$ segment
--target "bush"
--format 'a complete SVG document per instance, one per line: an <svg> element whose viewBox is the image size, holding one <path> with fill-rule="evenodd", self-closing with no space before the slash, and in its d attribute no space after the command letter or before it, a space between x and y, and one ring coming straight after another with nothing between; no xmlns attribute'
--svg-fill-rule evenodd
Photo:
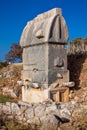
<svg viewBox="0 0 87 130"><path fill-rule="evenodd" d="M6 62L0 62L0 68L2 68L8 66L8 63Z"/></svg>
<svg viewBox="0 0 87 130"><path fill-rule="evenodd" d="M5 60L8 62L14 63L19 62L23 61L22 60L22 53L23 49L20 47L19 43L13 43L10 48L9 52L5 55Z"/></svg>
<svg viewBox="0 0 87 130"><path fill-rule="evenodd" d="M0 95L0 103L13 102L14 100L12 97L3 95Z"/></svg>

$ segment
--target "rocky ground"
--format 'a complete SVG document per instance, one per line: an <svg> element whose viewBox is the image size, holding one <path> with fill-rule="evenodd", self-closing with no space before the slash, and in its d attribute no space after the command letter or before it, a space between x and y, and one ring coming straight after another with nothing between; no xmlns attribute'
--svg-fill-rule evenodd
<svg viewBox="0 0 87 130"><path fill-rule="evenodd" d="M16 63L18 64L7 65L9 66L2 68L4 69L0 69L0 94L7 95L9 95L14 98L18 100L22 99L21 98L21 85L19 85L18 86L17 81L21 80L21 75L22 67L22 63Z"/></svg>
<svg viewBox="0 0 87 130"><path fill-rule="evenodd" d="M83 103L79 103L75 101L71 101L67 103L61 103L63 102L57 103L55 103L50 100L48 100L42 103L36 104L28 103L28 104L23 102L13 103L8 102L5 104L0 104L0 117L4 117L5 119L3 120L8 121L16 121L22 124L37 124L39 126L38 130L49 130L47 129L58 130L56 129L61 128L61 130L84 130L82 129L86 130L87 126L87 104Z"/></svg>
<svg viewBox="0 0 87 130"><path fill-rule="evenodd" d="M70 71L70 78L71 78L71 81L75 81L75 87L74 87L70 90L70 102L67 103L62 103L61 101L60 103L55 103L50 100L48 100L46 102L44 102L37 105L37 104L31 104L31 103L28 104L21 102L21 84L18 85L17 83L21 78L20 78L21 77L22 64L14 64L14 65L10 65L0 70L0 93L4 95L9 95L15 99L14 102L8 102L4 104L4 103L0 103L0 130L28 130L28 129L31 129L31 130L46 130L50 129L50 130L54 130L58 128L62 130L86 130L87 129L87 55L80 55L80 56L70 56L68 57L68 62L69 62L68 67ZM12 125L12 122L18 121L20 123L23 123L21 124L21 128L18 127L16 128L17 125L14 124L13 127L12 126L8 126L8 122L13 121L11 122ZM5 120L8 121L7 123L4 123L4 126L3 123L1 123L2 122L2 118L4 122L5 122ZM26 125L26 123L28 124L29 127L22 126L23 124ZM13 127L15 126L15 129L13 129ZM4 117L4 119L2 117ZM32 126L30 124L32 124Z"/></svg>
<svg viewBox="0 0 87 130"><path fill-rule="evenodd" d="M19 123L28 124L38 124L39 128L39 130L46 130L50 129L55 130L58 128L61 128L61 130L68 130L66 129L75 130L80 130L80 128L86 129L87 127L87 104L85 104L79 103L75 101L71 101L67 103L61 103L63 102L57 103L55 103L50 100L48 100L42 103L36 104L19 102L17 103L12 103L8 102L5 104L0 104L0 117L3 117L5 114L5 120L8 121L18 121Z"/></svg>

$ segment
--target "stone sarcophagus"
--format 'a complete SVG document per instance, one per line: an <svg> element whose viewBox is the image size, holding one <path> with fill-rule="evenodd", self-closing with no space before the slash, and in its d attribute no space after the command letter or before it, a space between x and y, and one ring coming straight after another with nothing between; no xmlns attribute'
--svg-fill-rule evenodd
<svg viewBox="0 0 87 130"><path fill-rule="evenodd" d="M24 29L21 37L20 44L23 49L23 63L22 80L25 81L29 81L33 83L38 83L41 89L42 88L49 88L50 85L58 79L60 79L59 82L59 83L63 81L69 81L69 73L67 69L67 57L66 50L64 47L64 46L67 42L68 38L68 31L66 23L62 15L62 12L60 8L56 8L49 11L39 15L34 19L32 21L28 22Z"/></svg>

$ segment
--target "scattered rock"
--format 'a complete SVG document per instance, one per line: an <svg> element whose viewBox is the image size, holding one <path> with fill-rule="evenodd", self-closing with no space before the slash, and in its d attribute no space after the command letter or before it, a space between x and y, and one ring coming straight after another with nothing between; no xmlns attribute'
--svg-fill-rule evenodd
<svg viewBox="0 0 87 130"><path fill-rule="evenodd" d="M32 87L35 88L39 88L39 84L37 83L32 83Z"/></svg>
<svg viewBox="0 0 87 130"><path fill-rule="evenodd" d="M46 108L46 114L47 114L57 111L57 106L54 104L51 105L47 107Z"/></svg>
<svg viewBox="0 0 87 130"><path fill-rule="evenodd" d="M19 114L17 113L21 110L20 109L17 103L11 103L11 108L13 116L14 115Z"/></svg>
<svg viewBox="0 0 87 130"><path fill-rule="evenodd" d="M75 82L64 82L59 86L64 87L66 86L67 87L74 87L75 86Z"/></svg>
<svg viewBox="0 0 87 130"><path fill-rule="evenodd" d="M3 105L3 113L7 114L11 114L11 107L8 105Z"/></svg>
<svg viewBox="0 0 87 130"><path fill-rule="evenodd" d="M17 98L17 91L19 90L15 91L14 89L10 89L9 87L6 87L2 88L3 95L9 95L14 98Z"/></svg>
<svg viewBox="0 0 87 130"><path fill-rule="evenodd" d="M63 75L59 73L57 73L57 77L58 79L62 79L63 77Z"/></svg>
<svg viewBox="0 0 87 130"><path fill-rule="evenodd" d="M46 106L41 104L39 105L35 108L35 116L38 117L44 116L46 113L45 112Z"/></svg>
<svg viewBox="0 0 87 130"><path fill-rule="evenodd" d="M60 110L60 115L64 117L70 117L71 116L71 112L66 108L64 108Z"/></svg>
<svg viewBox="0 0 87 130"><path fill-rule="evenodd" d="M21 86L23 85L23 81L22 80L18 80L17 83L20 87Z"/></svg>
<svg viewBox="0 0 87 130"><path fill-rule="evenodd" d="M34 111L32 107L30 108L28 108L25 112L25 116L26 120L34 118Z"/></svg>
<svg viewBox="0 0 87 130"><path fill-rule="evenodd" d="M30 82L28 86L31 88L40 88L38 83L34 83Z"/></svg>
<svg viewBox="0 0 87 130"><path fill-rule="evenodd" d="M0 78L3 78L3 76L4 75L0 74Z"/></svg>
<svg viewBox="0 0 87 130"><path fill-rule="evenodd" d="M32 107L34 105L32 103L22 102L24 101L19 101L18 104L19 106L20 104L20 108L25 108Z"/></svg>

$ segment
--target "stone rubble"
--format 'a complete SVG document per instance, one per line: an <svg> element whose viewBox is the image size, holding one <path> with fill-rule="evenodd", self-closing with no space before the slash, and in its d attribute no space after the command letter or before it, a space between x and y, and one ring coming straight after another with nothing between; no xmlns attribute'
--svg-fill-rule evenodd
<svg viewBox="0 0 87 130"><path fill-rule="evenodd" d="M84 103L84 104L79 103L75 101L74 100L67 103L59 102L61 103L55 103L49 100L46 102L41 103L37 104L27 103L22 102L14 103L6 102L6 104L0 103L0 115L6 114L7 116L7 120L11 120L15 118L15 119L19 121L17 122L26 123L40 123L44 124L44 126L42 126L42 130L43 130L43 127L46 125L47 128L52 125L56 127L57 127L60 121L56 119L54 115L56 115L60 117L61 118L63 117L68 119L71 120L74 116L78 116L83 110L86 110L87 112L87 104Z"/></svg>

